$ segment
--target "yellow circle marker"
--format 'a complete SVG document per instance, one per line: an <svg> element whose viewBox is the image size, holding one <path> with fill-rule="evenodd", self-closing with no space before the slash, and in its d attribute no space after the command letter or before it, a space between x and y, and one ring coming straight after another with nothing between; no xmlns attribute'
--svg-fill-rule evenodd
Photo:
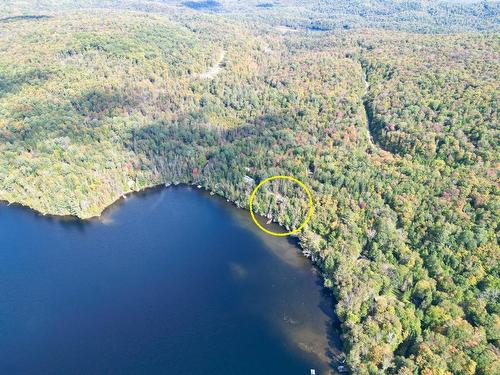
<svg viewBox="0 0 500 375"><path fill-rule="evenodd" d="M274 176L267 178L260 182L251 193L249 201L249 208L251 216L253 220L257 227L266 233L273 236L282 237L288 236L296 233L303 229L310 220L312 216L313 210L313 202L311 193L307 186L300 181L293 177L289 176ZM255 215L253 211L253 202L255 198L257 192L265 183L278 179L283 179L292 181L299 185L306 193L308 198L309 204L309 209L305 219L299 227L291 231L284 233L279 233L271 231L263 227L256 219Z"/></svg>

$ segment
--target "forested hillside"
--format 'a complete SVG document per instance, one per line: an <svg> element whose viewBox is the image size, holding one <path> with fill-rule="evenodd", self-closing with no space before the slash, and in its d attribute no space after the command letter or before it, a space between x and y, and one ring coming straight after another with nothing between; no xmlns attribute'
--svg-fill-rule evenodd
<svg viewBox="0 0 500 375"><path fill-rule="evenodd" d="M190 9L208 13L215 13L240 20L266 24L278 27L282 26L294 29L306 29L317 31L374 27L384 29L424 32L444 32L487 31L498 30L500 3L494 0L371 0L274 0L270 1L260 0L220 0L214 1L196 0L192 1L182 0L36 0L32 1L12 0L1 0L0 5L6 18L12 16L41 14L45 12L93 8L105 9L110 8L169 14L185 9Z"/></svg>
<svg viewBox="0 0 500 375"><path fill-rule="evenodd" d="M325 285L333 291L348 366L353 374L500 374L499 244L498 129L499 64L498 2L452 3L376 1L350 2L201 2L107 1L62 2L56 10L52 1L21 2L0 0L5 16L0 21L0 199L24 204L46 214L94 217L123 194L157 184L184 183L201 185L246 209L253 184L273 175L293 175L312 189L316 213L299 239L324 274ZM255 209L292 229L308 207L297 189L280 185L278 199L271 193L260 198ZM114 9L85 9L100 6Z"/></svg>

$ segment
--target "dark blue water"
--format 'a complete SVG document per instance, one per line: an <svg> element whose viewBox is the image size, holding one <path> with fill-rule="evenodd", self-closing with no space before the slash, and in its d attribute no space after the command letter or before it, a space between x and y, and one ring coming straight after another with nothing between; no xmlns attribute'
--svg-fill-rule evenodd
<svg viewBox="0 0 500 375"><path fill-rule="evenodd" d="M309 374L312 367L322 374L329 372L328 340L336 340L331 330L331 300L320 287L320 280L294 245L284 238L271 238L255 229L246 212L229 206L224 202L188 188L170 188L134 195L107 211L101 220L83 222L42 217L25 208L0 205L0 374L218 374Z"/></svg>

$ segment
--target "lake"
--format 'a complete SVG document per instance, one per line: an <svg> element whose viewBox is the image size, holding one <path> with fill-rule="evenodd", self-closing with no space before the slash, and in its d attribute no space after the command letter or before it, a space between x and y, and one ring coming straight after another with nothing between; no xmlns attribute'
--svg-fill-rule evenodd
<svg viewBox="0 0 500 375"><path fill-rule="evenodd" d="M202 374L206 375L271 374L310 374L310 369L316 369L316 374L329 374L333 365L331 358L337 356L338 336L332 308L333 300L323 288L320 277L291 239L271 237L259 231L251 221L249 213L208 194L189 187L155 189L132 195L111 207L98 219L87 221L44 217L19 206L0 205L0 374Z"/></svg>

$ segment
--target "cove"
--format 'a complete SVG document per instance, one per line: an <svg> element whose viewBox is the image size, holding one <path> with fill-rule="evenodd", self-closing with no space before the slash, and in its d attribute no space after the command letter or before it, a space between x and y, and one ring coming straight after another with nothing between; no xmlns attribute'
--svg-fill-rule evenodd
<svg viewBox="0 0 500 375"><path fill-rule="evenodd" d="M11 374L243 374L310 374L310 369L316 369L317 374L333 373L333 361L339 354L331 296L322 287L321 278L291 239L271 237L259 231L251 221L249 213L207 194L188 187L160 188L132 195L107 210L99 220L84 221L44 217L17 206L0 206L0 373Z"/></svg>

